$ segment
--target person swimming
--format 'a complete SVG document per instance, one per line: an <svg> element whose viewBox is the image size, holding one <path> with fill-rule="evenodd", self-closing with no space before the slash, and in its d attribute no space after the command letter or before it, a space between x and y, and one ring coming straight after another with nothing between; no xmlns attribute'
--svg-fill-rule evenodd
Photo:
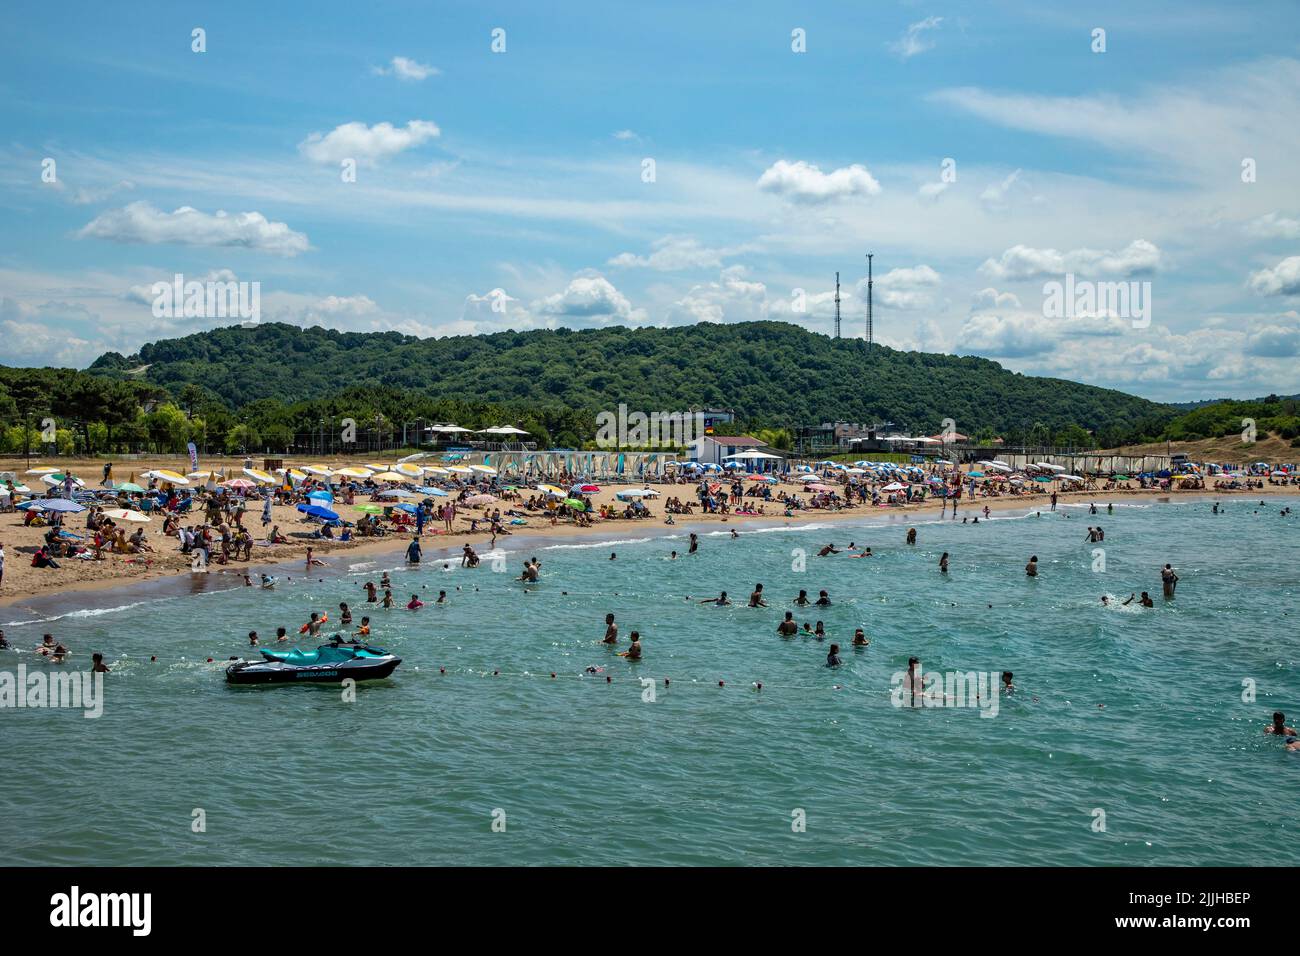
<svg viewBox="0 0 1300 956"><path fill-rule="evenodd" d="M858 647L864 647L869 645L870 641L866 636L863 628L860 627L855 630L852 642L853 646Z"/></svg>
<svg viewBox="0 0 1300 956"><path fill-rule="evenodd" d="M391 589L385 589L382 604L383 608L393 608L395 605Z"/></svg>
<svg viewBox="0 0 1300 956"><path fill-rule="evenodd" d="M1025 568L1026 575L1030 577L1037 577L1038 573L1038 560L1036 555L1032 555Z"/></svg>
<svg viewBox="0 0 1300 956"><path fill-rule="evenodd" d="M818 552L818 556L826 556L830 554L837 554L842 552L835 548L833 544L827 544Z"/></svg>
<svg viewBox="0 0 1300 956"><path fill-rule="evenodd" d="M640 642L640 636L638 631L635 630L630 633L630 638L631 642L627 651L621 653L628 661L639 661L642 657L642 646Z"/></svg>
<svg viewBox="0 0 1300 956"><path fill-rule="evenodd" d="M823 622L819 620L815 623L814 635L817 640L821 640L825 639L826 635Z"/></svg>
<svg viewBox="0 0 1300 956"><path fill-rule="evenodd" d="M612 613L607 613L605 620L606 628L604 637L601 643L615 645L618 641L618 627L615 621L615 615Z"/></svg>
<svg viewBox="0 0 1300 956"><path fill-rule="evenodd" d="M816 606L823 607L831 606L831 602L828 596L828 592L822 589L819 593L819 598L815 603Z"/></svg>
<svg viewBox="0 0 1300 956"><path fill-rule="evenodd" d="M110 668L104 663L102 653L97 652L92 654L92 673L111 673Z"/></svg>
<svg viewBox="0 0 1300 956"><path fill-rule="evenodd" d="M438 605L447 605L447 595L445 590L440 590L438 598L435 603Z"/></svg>
<svg viewBox="0 0 1300 956"><path fill-rule="evenodd" d="M798 625L793 619L793 613L786 611L784 620L778 625L777 632L779 636L786 637L796 636L798 629Z"/></svg>
<svg viewBox="0 0 1300 956"><path fill-rule="evenodd" d="M762 591L763 587L761 583L757 583L749 598L748 606L752 608L757 608L761 607L765 608L768 606L763 598Z"/></svg>
<svg viewBox="0 0 1300 956"><path fill-rule="evenodd" d="M263 589L274 589L276 582L276 578L265 573L262 573L260 582Z"/></svg>
<svg viewBox="0 0 1300 956"><path fill-rule="evenodd" d="M377 589L375 583L368 580L363 586L367 593L367 601L373 603L377 601Z"/></svg>
<svg viewBox="0 0 1300 956"><path fill-rule="evenodd" d="M727 591L722 591L718 598L707 599L697 602L700 604L714 604L720 606L732 604L727 595Z"/></svg>
<svg viewBox="0 0 1300 956"><path fill-rule="evenodd" d="M949 569L949 553L945 551L942 554L939 563L939 569L942 574L947 574Z"/></svg>
<svg viewBox="0 0 1300 956"><path fill-rule="evenodd" d="M539 579L539 566L526 562L523 571L518 579L520 581L530 583L536 583Z"/></svg>
<svg viewBox="0 0 1300 956"><path fill-rule="evenodd" d="M353 620L352 614L348 605L346 602L341 602L339 606L340 610L340 621L341 625L346 626L351 624Z"/></svg>
<svg viewBox="0 0 1300 956"><path fill-rule="evenodd" d="M917 532L915 527L908 529L906 536L906 544L911 545L915 545L917 541Z"/></svg>
<svg viewBox="0 0 1300 956"><path fill-rule="evenodd" d="M798 597L795 599L794 604L801 606L808 606L811 602L807 595L807 590L800 590Z"/></svg>
<svg viewBox="0 0 1300 956"><path fill-rule="evenodd" d="M831 667L837 667L841 666L842 662L839 656L839 644L831 644L827 657L826 666Z"/></svg>
<svg viewBox="0 0 1300 956"><path fill-rule="evenodd" d="M1294 728L1286 726L1286 720L1285 715L1281 712L1274 712L1272 724L1265 727L1264 733L1269 734L1283 736L1296 736L1297 732Z"/></svg>
<svg viewBox="0 0 1300 956"><path fill-rule="evenodd" d="M248 637L250 646L257 646L259 643L259 638L257 633L255 630L249 632Z"/></svg>
<svg viewBox="0 0 1300 956"><path fill-rule="evenodd" d="M1167 563L1161 571L1163 592L1166 599L1172 599L1175 595L1176 586L1179 580L1178 576L1170 564Z"/></svg>
<svg viewBox="0 0 1300 956"><path fill-rule="evenodd" d="M1003 671L1001 676L1002 682L1002 689L1005 694L1014 694L1013 675L1012 671Z"/></svg>
<svg viewBox="0 0 1300 956"><path fill-rule="evenodd" d="M417 594L412 594L411 599L405 607L409 610L415 610L424 606L424 604L419 598Z"/></svg>

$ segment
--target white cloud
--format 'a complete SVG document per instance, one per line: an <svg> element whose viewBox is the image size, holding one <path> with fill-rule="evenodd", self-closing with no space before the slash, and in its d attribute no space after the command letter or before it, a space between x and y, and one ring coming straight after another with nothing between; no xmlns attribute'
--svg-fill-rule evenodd
<svg viewBox="0 0 1300 956"><path fill-rule="evenodd" d="M948 189L951 183L947 181L935 181L925 183L920 186L918 190L918 194L922 199L931 200L936 200L942 193Z"/></svg>
<svg viewBox="0 0 1300 956"><path fill-rule="evenodd" d="M1002 180L998 182L989 184L982 192L979 197L981 202L990 207L997 208L1004 206L1013 187L1021 180L1022 170L1017 168Z"/></svg>
<svg viewBox="0 0 1300 956"><path fill-rule="evenodd" d="M93 328L98 318L82 306L63 302L48 302L33 306L0 296L0 337L5 343L5 364L32 366L79 367L87 365L106 349L103 344L90 341L73 332L74 328Z"/></svg>
<svg viewBox="0 0 1300 956"><path fill-rule="evenodd" d="M531 304L534 312L581 324L608 324L615 321L633 323L644 321L645 317L643 310L634 310L628 298L599 273L575 276L562 291L545 297Z"/></svg>
<svg viewBox="0 0 1300 956"><path fill-rule="evenodd" d="M413 119L404 127L394 127L391 123L382 122L370 127L361 122L346 123L325 134L314 132L299 144L299 151L313 162L336 164L346 159L353 159L360 163L373 164L440 136L440 129L434 122Z"/></svg>
<svg viewBox="0 0 1300 956"><path fill-rule="evenodd" d="M889 48L896 54L905 59L931 49L935 46L933 39L927 36L928 32L936 29L943 21L944 17L930 16L922 20L910 24L902 36L897 40L890 43Z"/></svg>
<svg viewBox="0 0 1300 956"><path fill-rule="evenodd" d="M972 312L986 309L1005 310L1018 310L1021 306L1020 300L1015 294L1007 292L1003 293L993 288L989 287L976 292L972 297Z"/></svg>
<svg viewBox="0 0 1300 956"><path fill-rule="evenodd" d="M1286 295L1300 295L1300 256L1292 256L1284 259L1275 266L1252 273L1249 279L1249 287L1258 294L1267 296Z"/></svg>
<svg viewBox="0 0 1300 956"><path fill-rule="evenodd" d="M440 71L434 67L422 64L414 60L400 56L393 56L388 67L373 67L372 72L377 75L391 75L405 81L420 81L432 76L440 75Z"/></svg>
<svg viewBox="0 0 1300 956"><path fill-rule="evenodd" d="M1083 248L1062 253L1052 248L1035 248L1019 244L1006 249L997 260L990 258L981 265L980 271L993 279L1005 281L1025 280L1070 272L1082 275L1095 275L1132 276L1152 273L1162 265L1162 251L1148 240L1137 239L1120 251L1095 250Z"/></svg>
<svg viewBox="0 0 1300 956"><path fill-rule="evenodd" d="M1256 324L1248 335L1243 351L1245 355L1263 358L1294 358L1300 355L1300 314L1291 312L1273 322Z"/></svg>
<svg viewBox="0 0 1300 956"><path fill-rule="evenodd" d="M629 129L625 129L614 132L612 135L613 138L620 141L641 142L641 137L633 131Z"/></svg>
<svg viewBox="0 0 1300 956"><path fill-rule="evenodd" d="M911 268L897 268L874 280L874 299L885 307L907 310L925 309L932 308L934 303L932 292L941 282L941 276L930 266L924 264ZM858 299L865 299L866 283L864 279L857 284Z"/></svg>
<svg viewBox="0 0 1300 956"><path fill-rule="evenodd" d="M640 267L663 271L676 271L694 269L721 269L723 258L746 251L748 247L739 247L732 249L706 247L693 237L677 236L666 236L652 243L652 252L647 256L640 256L626 251L608 260L608 265L627 268Z"/></svg>
<svg viewBox="0 0 1300 956"><path fill-rule="evenodd" d="M746 271L743 266L735 265L722 270L717 281L697 284L668 308L667 317L669 324L689 324L703 321L719 323L760 320L789 306L785 303L768 303L766 284L746 278ZM798 321L801 316L791 316L791 321Z"/></svg>
<svg viewBox="0 0 1300 956"><path fill-rule="evenodd" d="M125 243L244 247L289 257L295 256L309 249L307 235L290 229L284 222L271 222L259 212L238 213L232 216L221 210L211 215L187 206L180 207L171 213L162 212L146 201L137 201L119 209L105 211L76 233L78 238L96 238Z"/></svg>
<svg viewBox="0 0 1300 956"><path fill-rule="evenodd" d="M814 204L854 196L874 196L881 192L880 184L863 165L855 164L824 173L816 166L801 160L792 163L785 160L778 160L762 174L757 183L759 188L796 202Z"/></svg>
<svg viewBox="0 0 1300 956"><path fill-rule="evenodd" d="M1274 212L1270 212L1249 222L1245 228L1249 234L1263 238L1277 238L1294 240L1300 237L1300 220L1284 217Z"/></svg>

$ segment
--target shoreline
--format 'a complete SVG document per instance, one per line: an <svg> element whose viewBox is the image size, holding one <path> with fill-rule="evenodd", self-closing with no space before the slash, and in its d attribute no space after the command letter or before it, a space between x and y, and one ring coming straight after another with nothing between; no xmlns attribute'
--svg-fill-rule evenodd
<svg viewBox="0 0 1300 956"><path fill-rule="evenodd" d="M882 526L906 523L910 518L932 516L937 498L920 504L880 508L862 507L837 511L807 510L790 517L781 515L675 516L674 525L665 525L660 515L649 521L609 521L587 527L541 524L498 537L496 550L513 554L525 540L538 549L583 542L593 547L634 538L663 538L694 531L761 530L841 522ZM105 591L114 590L127 603L243 588L243 573L254 576L264 572L289 580L295 575L307 577L302 555L280 559L271 558L195 573L185 568L146 571L144 576L119 575L92 580L70 581L38 592L0 596L0 611L25 611L39 619L50 619L83 610L100 609L104 603L96 599ZM1197 502L1252 497L1259 499L1300 497L1300 488L1288 487L1213 492L1209 488L1177 493L1148 489L1061 493L1057 499L1060 505L1081 505L1143 500L1153 503ZM347 576L353 564L389 555L401 568L408 536L394 535L381 539L350 543L322 542L334 546L315 555L326 563L310 572L323 578ZM482 546L488 538L485 532L465 532L425 537L456 539L456 544L424 544L424 566L459 558L463 542ZM1029 498L1003 497L963 502L977 514L987 505L992 512L1048 510L1050 498L1036 495ZM20 626L17 621L0 626ZM480 557L493 552L481 550Z"/></svg>

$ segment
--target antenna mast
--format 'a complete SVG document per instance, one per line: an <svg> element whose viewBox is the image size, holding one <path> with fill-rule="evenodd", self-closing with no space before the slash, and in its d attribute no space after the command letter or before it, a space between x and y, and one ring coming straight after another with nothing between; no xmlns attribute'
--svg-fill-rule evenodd
<svg viewBox="0 0 1300 956"><path fill-rule="evenodd" d="M873 288L872 265L873 253L867 254L868 264L868 291L866 321L866 343L868 350L873 342Z"/></svg>
<svg viewBox="0 0 1300 956"><path fill-rule="evenodd" d="M836 288L834 301L835 305L834 337L837 339L841 338L840 286L839 277L839 272L836 272Z"/></svg>

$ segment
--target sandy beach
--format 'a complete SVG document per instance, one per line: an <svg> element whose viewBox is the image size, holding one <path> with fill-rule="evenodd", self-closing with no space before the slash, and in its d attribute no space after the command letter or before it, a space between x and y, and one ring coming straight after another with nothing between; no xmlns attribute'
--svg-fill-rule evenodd
<svg viewBox="0 0 1300 956"><path fill-rule="evenodd" d="M305 560L308 546L331 567L344 555L350 560L372 554L399 553L410 543L410 533L394 533L378 538L356 538L348 542L311 538L316 525L307 521L293 506L275 505L271 517L289 542L275 545L264 543L259 504L253 503L246 517L256 542L251 561L234 561L224 566L213 565L207 572L192 572L189 556L181 554L177 539L163 535L161 516L143 526L153 552L140 555L105 554L103 561L64 559L57 570L31 567L31 556L41 543L45 528L23 526L23 511L0 515L0 542L6 551L0 606L71 592L91 592L182 575L230 576L242 581L243 574L274 565L288 573ZM673 526L665 525L664 501L671 496L694 501L695 483L648 483L660 496L646 501L654 517L638 519L593 517L590 526L579 526L570 520L554 523L544 516L529 518L526 526L510 526L510 536L498 536L498 545L539 536L599 539L624 537L630 532L642 535L651 529L773 526L854 520L885 515L928 514L941 509L941 500L936 498L905 505L874 506L858 504L838 510L806 509L786 518L778 502L767 502L764 515L718 514L673 515ZM457 554L466 542L483 552L492 536L485 525L471 532L471 520L485 515L484 509L462 508L450 534L436 520L426 525L422 543L427 560L446 552ZM1214 496L1233 497L1297 492L1294 486L1267 486L1263 489L1170 491L1155 489L1059 492L1059 501L1074 502ZM961 500L960 511L973 517L987 505L992 511L1050 506L1050 491ZM171 459L118 465L119 481L152 468L178 467ZM624 506L614 496L631 485L605 485L589 496L597 510L605 504ZM102 462L62 463L89 484L102 470ZM84 530L84 514L71 514L64 525L76 534ZM349 521L361 517L362 513L340 503L337 511ZM772 492L802 490L799 482L782 482ZM0 470L26 471L9 461L0 465Z"/></svg>

